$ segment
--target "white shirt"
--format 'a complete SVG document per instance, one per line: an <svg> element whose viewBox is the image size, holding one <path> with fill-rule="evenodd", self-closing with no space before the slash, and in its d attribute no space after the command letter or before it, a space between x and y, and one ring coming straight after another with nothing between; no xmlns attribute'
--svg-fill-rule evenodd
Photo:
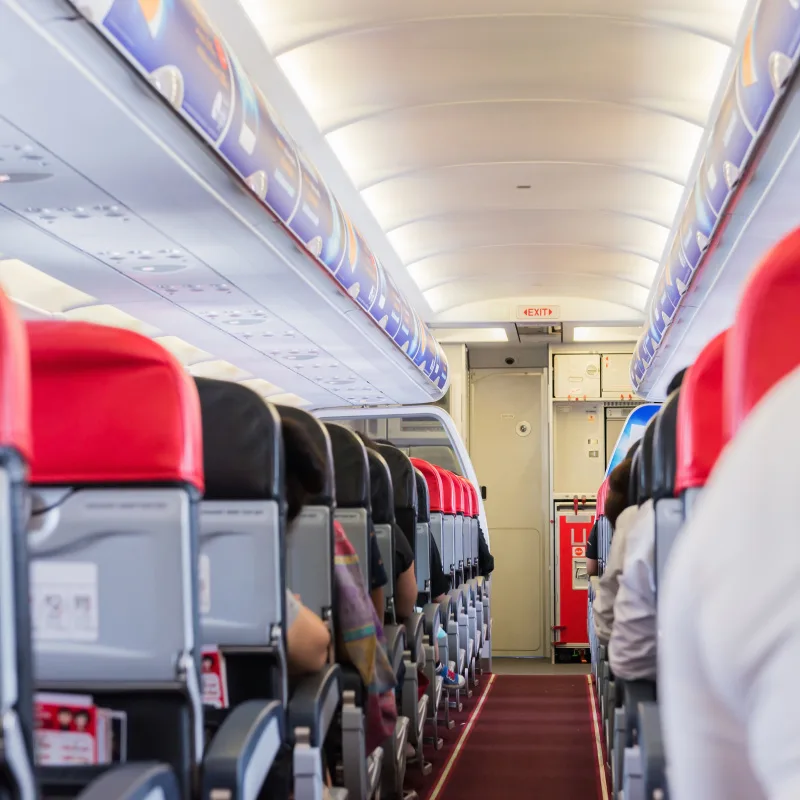
<svg viewBox="0 0 800 800"><path fill-rule="evenodd" d="M655 514L653 501L649 500L641 506L628 531L623 570L619 578L619 588L614 602L613 623L608 649L610 665L614 675L626 680L656 680L657 657L656 599L654 569L655 559Z"/></svg>
<svg viewBox="0 0 800 800"><path fill-rule="evenodd" d="M800 795L800 706L797 697L800 668L800 545L795 504L800 486L800 419L798 413L800 370L796 370L757 406L722 457L692 515L675 543L659 599L659 695L668 761L670 796L676 800L796 800Z"/></svg>
<svg viewBox="0 0 800 800"><path fill-rule="evenodd" d="M593 603L593 615L596 634L599 642L604 645L608 643L614 620L614 603L619 585L619 578L623 570L628 530L637 515L638 509L635 505L623 510L617 519L611 541L609 553L604 572L600 579L596 596Z"/></svg>

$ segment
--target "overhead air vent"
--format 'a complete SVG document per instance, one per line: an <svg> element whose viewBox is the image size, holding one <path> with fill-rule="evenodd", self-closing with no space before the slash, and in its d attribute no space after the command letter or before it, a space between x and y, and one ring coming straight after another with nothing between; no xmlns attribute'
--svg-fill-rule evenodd
<svg viewBox="0 0 800 800"><path fill-rule="evenodd" d="M516 327L520 342L524 344L540 344L561 343L563 339L562 334L562 326L559 324L522 324L518 323Z"/></svg>

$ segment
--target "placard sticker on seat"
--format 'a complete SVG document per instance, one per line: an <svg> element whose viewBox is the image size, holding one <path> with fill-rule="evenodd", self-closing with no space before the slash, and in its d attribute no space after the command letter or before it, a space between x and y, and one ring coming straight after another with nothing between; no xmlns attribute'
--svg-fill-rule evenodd
<svg viewBox="0 0 800 800"><path fill-rule="evenodd" d="M198 571L199 597L199 608L200 614L205 615L211 613L211 589L210 584L211 576L210 574L211 570L210 559L207 554L201 554L199 558Z"/></svg>
<svg viewBox="0 0 800 800"><path fill-rule="evenodd" d="M35 639L53 641L96 642L99 635L98 585L97 564L74 562L52 562L33 560L30 571L33 633Z"/></svg>

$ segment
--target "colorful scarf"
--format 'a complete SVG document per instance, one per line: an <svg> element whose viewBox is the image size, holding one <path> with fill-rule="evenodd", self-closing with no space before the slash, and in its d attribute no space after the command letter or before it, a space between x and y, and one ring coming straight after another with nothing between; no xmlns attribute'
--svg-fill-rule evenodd
<svg viewBox="0 0 800 800"><path fill-rule="evenodd" d="M366 721L366 744L368 755L394 732L397 716L397 709L394 691L396 680L387 653L383 630L364 582L357 555L340 524L335 521L335 565L334 574L336 597L337 660L352 664L358 671L367 690L367 701L364 709Z"/></svg>

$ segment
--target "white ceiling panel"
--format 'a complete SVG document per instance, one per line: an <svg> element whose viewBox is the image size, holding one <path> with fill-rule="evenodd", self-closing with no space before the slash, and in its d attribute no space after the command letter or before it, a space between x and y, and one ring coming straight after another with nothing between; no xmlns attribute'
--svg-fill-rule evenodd
<svg viewBox="0 0 800 800"><path fill-rule="evenodd" d="M612 302L624 314L641 314L691 172L748 0L516 0L383 3L372 0L240 0L318 127L354 183L432 309L431 323L469 307L476 323L488 322L502 300L546 296L577 301L563 305L591 316L591 299L608 311Z"/></svg>

